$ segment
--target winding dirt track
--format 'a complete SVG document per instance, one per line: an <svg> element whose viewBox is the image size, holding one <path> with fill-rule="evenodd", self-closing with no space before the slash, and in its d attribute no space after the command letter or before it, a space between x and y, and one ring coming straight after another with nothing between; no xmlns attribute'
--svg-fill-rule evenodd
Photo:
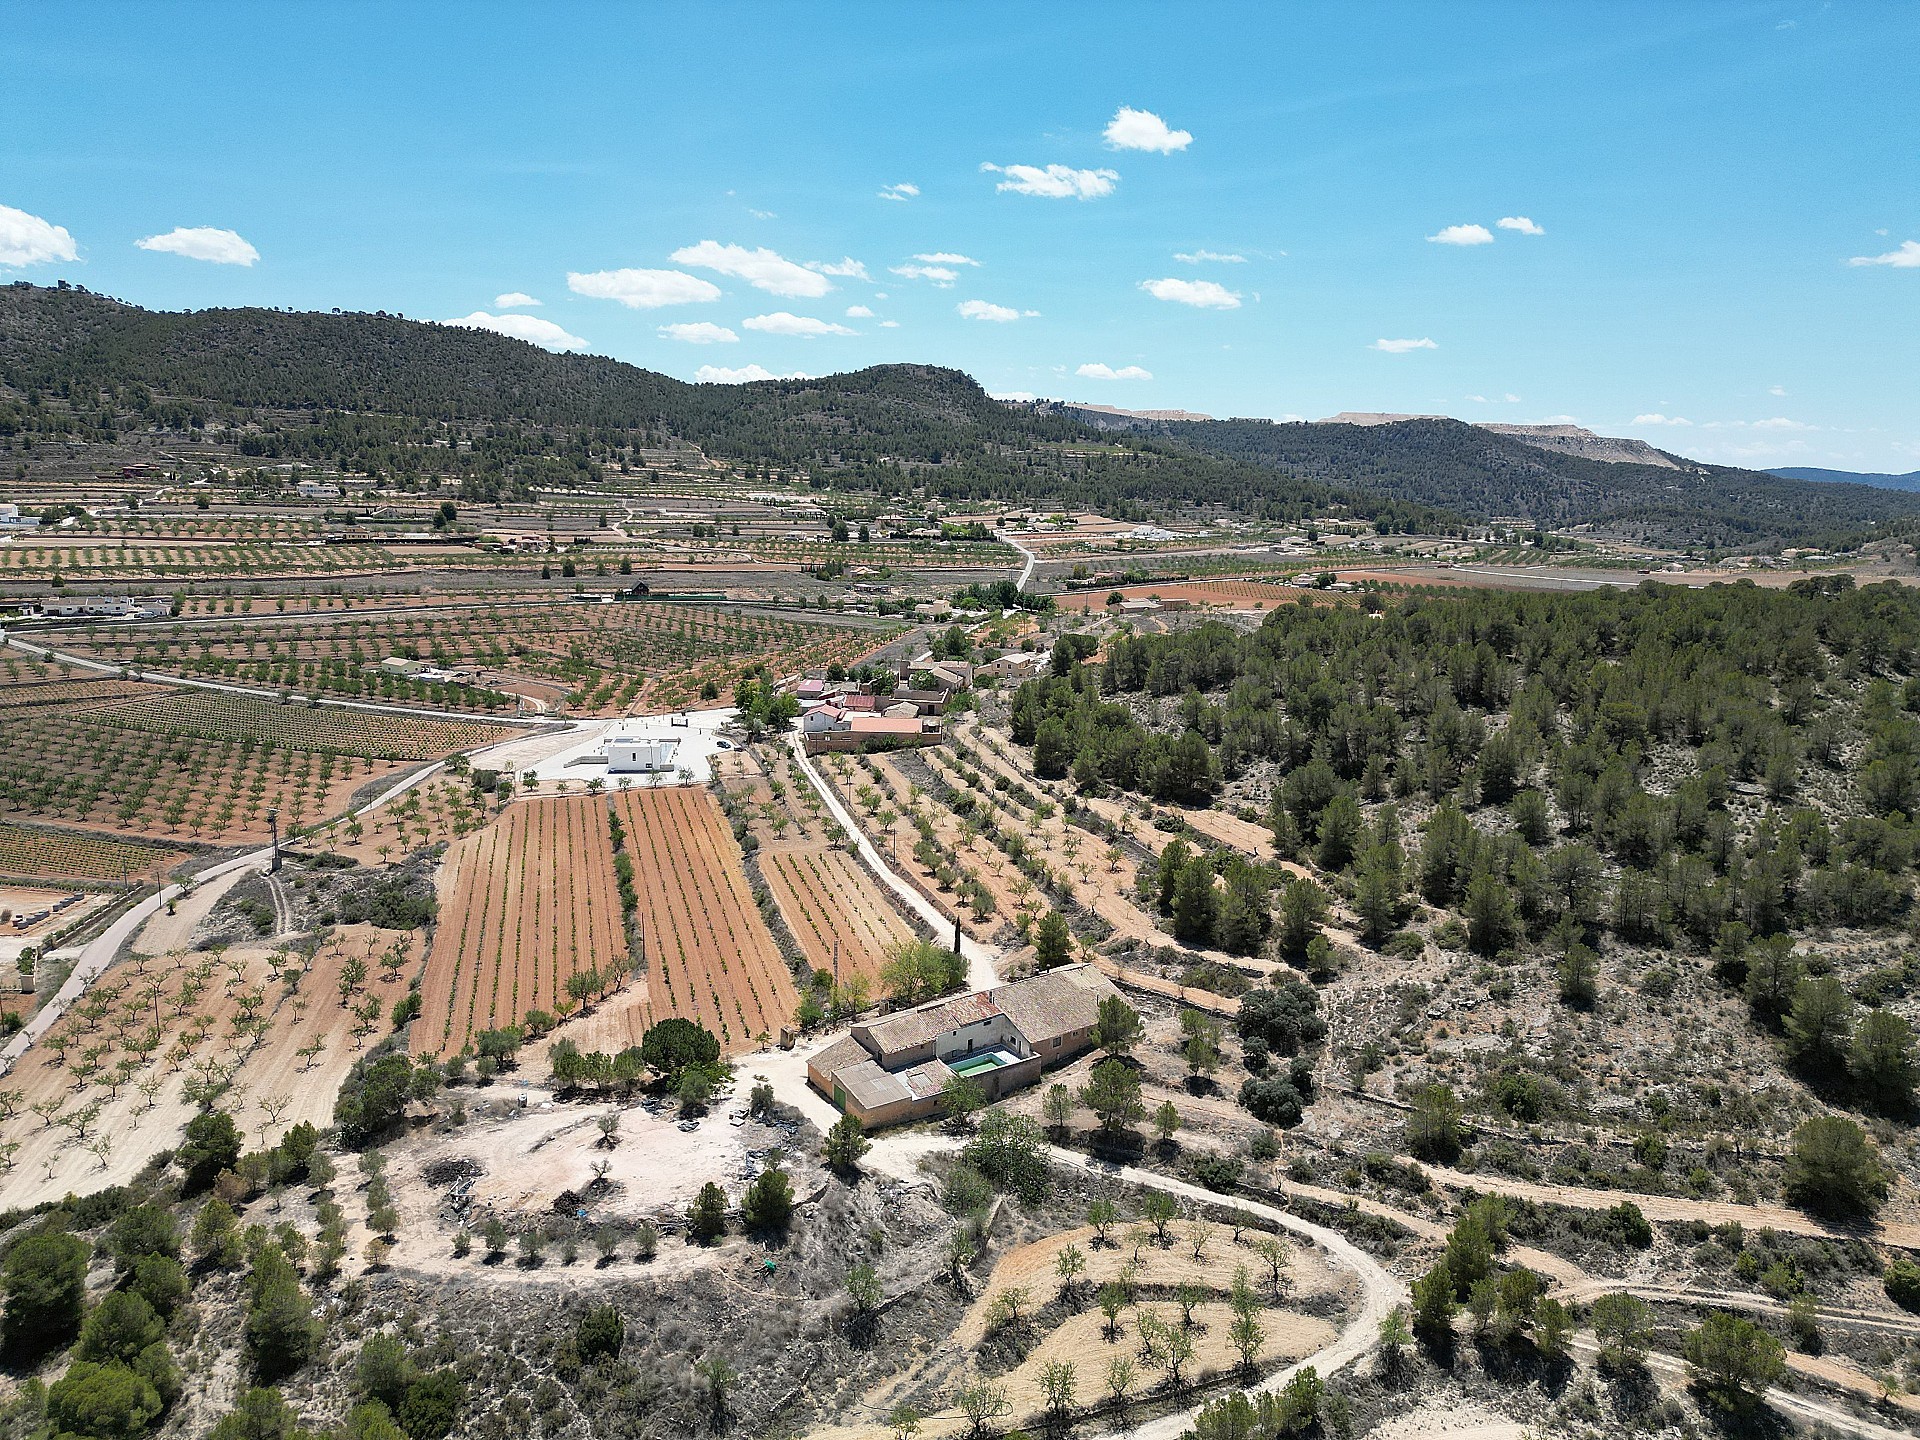
<svg viewBox="0 0 1920 1440"><path fill-rule="evenodd" d="M1911 1250L1920 1248L1920 1224L1898 1221L1884 1222L1853 1228L1832 1225L1796 1210L1778 1206L1744 1205L1620 1191L1557 1186L1430 1166L1427 1172L1435 1183L1451 1189L1493 1193L1580 1209L1610 1209L1625 1201L1636 1205L1649 1221L1701 1221L1711 1225L1739 1223L1750 1229L1768 1228L1785 1233L1837 1240L1861 1240Z"/></svg>

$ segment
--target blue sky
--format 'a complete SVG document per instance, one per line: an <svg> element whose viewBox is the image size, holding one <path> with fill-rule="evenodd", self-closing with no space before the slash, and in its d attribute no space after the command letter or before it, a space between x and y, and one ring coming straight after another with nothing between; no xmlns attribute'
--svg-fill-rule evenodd
<svg viewBox="0 0 1920 1440"><path fill-rule="evenodd" d="M0 279L68 280L148 306L334 306L495 325L677 374L830 372L891 360L964 367L993 391L1226 415L1317 418L1343 409L1442 412L1476 420L1572 420L1717 461L1920 469L1920 5L1666 4L979 5L7 5L0 47Z"/></svg>

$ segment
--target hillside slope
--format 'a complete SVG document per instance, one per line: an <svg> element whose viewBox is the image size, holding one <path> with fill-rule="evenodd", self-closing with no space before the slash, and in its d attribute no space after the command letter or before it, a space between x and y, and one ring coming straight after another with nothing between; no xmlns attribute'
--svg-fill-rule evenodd
<svg viewBox="0 0 1920 1440"><path fill-rule="evenodd" d="M1120 433L1095 427L1063 405L999 403L958 370L893 364L840 375L734 386L694 385L604 357L553 354L507 337L376 314L319 314L256 309L152 312L77 289L0 286L0 435L50 433L81 442L121 431L226 425L245 456L301 458L399 477L449 477L474 499L526 493L532 486L590 483L605 465L674 439L744 465L780 467L841 489L1084 505L1133 516L1184 504L1223 505L1283 522L1340 509L1395 530L1453 528L1456 516L1542 525L1588 524L1661 542L1737 546L1857 540L1877 525L1920 514L1920 499L1862 486L1821 485L1722 467L1633 465L1566 455L1452 420L1418 420L1367 427L1234 421L1158 421Z"/></svg>
<svg viewBox="0 0 1920 1440"><path fill-rule="evenodd" d="M1784 478L1828 484L1856 484L1885 489L1920 492L1920 470L1897 474L1857 472L1810 467L1778 467L1767 472Z"/></svg>

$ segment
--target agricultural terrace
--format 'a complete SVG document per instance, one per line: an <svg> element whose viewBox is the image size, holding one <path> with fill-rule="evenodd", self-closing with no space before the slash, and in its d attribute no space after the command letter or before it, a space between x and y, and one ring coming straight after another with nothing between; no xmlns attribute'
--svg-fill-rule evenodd
<svg viewBox="0 0 1920 1440"><path fill-rule="evenodd" d="M183 858L179 850L71 831L33 827L0 822L0 875L40 879L121 882L147 877Z"/></svg>
<svg viewBox="0 0 1920 1440"><path fill-rule="evenodd" d="M709 686L713 695L728 694L742 670L762 663L781 675L816 666L854 662L888 637L869 628L802 621L740 610L646 602L592 605L562 602L391 613L336 611L284 620L277 616L218 623L88 628L62 647L102 661L248 685L486 712L513 705L512 692L560 689L576 714L618 713L636 705L658 710L691 706ZM368 670L395 655L483 673L477 687L424 682Z"/></svg>
<svg viewBox="0 0 1920 1440"><path fill-rule="evenodd" d="M1255 1229L1242 1230L1200 1219L1079 1227L1019 1246L1003 1256L951 1335L912 1365L920 1393L977 1394L985 1383L1004 1392L1003 1422L1038 1429L1064 1393L1069 1409L1192 1389L1271 1369L1315 1353L1336 1339L1338 1316L1352 1300L1352 1279L1333 1268L1319 1251ZM972 1428L963 1411L944 1404L922 1422L922 1435L963 1436ZM893 1432L880 1420L823 1432L815 1440L876 1440ZM877 1417L887 1415L898 1377L883 1382L858 1409Z"/></svg>
<svg viewBox="0 0 1920 1440"><path fill-rule="evenodd" d="M636 921L645 983L602 1006L584 1033L573 1036L583 1050L616 1050L639 1043L646 1028L674 1015L698 1022L719 1037L728 1054L747 1051L791 1021L799 1002L791 974L750 894L741 853L713 797L703 789L671 788L620 792L612 802L625 830L625 853L632 857L638 903Z"/></svg>
<svg viewBox="0 0 1920 1440"><path fill-rule="evenodd" d="M0 815L51 820L131 833L158 833L220 845L265 838L267 808L279 807L285 828L343 810L357 789L408 764L507 738L514 732L476 723L422 719L329 707L314 708L207 692L160 690L144 685L141 697L0 708L0 749L9 759L0 777ZM0 676L0 695L10 688Z"/></svg>
<svg viewBox="0 0 1920 1440"><path fill-rule="evenodd" d="M168 541L145 537L117 537L110 539L57 532L44 536L23 537L0 551L0 573L11 579L28 579L43 575L82 575L90 581L261 576L292 573L323 576L350 576L402 568L408 563L387 549L371 544L320 546L301 541L266 542Z"/></svg>
<svg viewBox="0 0 1920 1440"><path fill-rule="evenodd" d="M109 971L28 1050L0 1082L0 1207L21 1207L130 1180L157 1150L172 1148L204 1100L232 1112L253 1145L267 1146L294 1123L330 1124L333 1096L355 1058L379 1035L418 958L417 936L357 926L334 930L309 962L296 951L249 947L134 957Z"/></svg>
<svg viewBox="0 0 1920 1440"><path fill-rule="evenodd" d="M860 974L875 983L892 949L915 937L856 859L841 848L815 845L762 849L758 854L761 875L812 969L831 972L838 981Z"/></svg>
<svg viewBox="0 0 1920 1440"><path fill-rule="evenodd" d="M529 799L510 806L498 821L449 849L439 888L445 898L424 977L422 1014L411 1033L416 1054L457 1054L480 1032L524 1024L531 1011L563 1019L586 997L569 992L568 981L596 971L602 989L621 983L630 970L606 802L596 796Z"/></svg>
<svg viewBox="0 0 1920 1440"><path fill-rule="evenodd" d="M1285 584L1256 581L1208 580L1137 584L1119 587L1118 593L1129 599L1185 600L1198 607L1211 607L1235 610L1262 610L1312 597L1314 592ZM1112 589L1094 588L1057 596L1058 609L1075 612L1100 611L1105 609Z"/></svg>

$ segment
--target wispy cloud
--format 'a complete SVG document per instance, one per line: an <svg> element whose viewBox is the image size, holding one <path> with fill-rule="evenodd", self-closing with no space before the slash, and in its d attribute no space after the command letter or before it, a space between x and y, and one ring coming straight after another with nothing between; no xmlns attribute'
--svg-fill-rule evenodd
<svg viewBox="0 0 1920 1440"><path fill-rule="evenodd" d="M833 286L823 273L783 257L774 251L763 247L751 248L704 239L697 244L677 249L670 257L675 263L710 270L745 282L765 292L786 297L816 298L829 292Z"/></svg>
<svg viewBox="0 0 1920 1440"><path fill-rule="evenodd" d="M739 337L732 329L709 321L666 324L658 328L658 334L663 338L691 344L737 343Z"/></svg>
<svg viewBox="0 0 1920 1440"><path fill-rule="evenodd" d="M864 319L873 318L875 311L864 305L857 304L848 307L844 313L849 318L857 318Z"/></svg>
<svg viewBox="0 0 1920 1440"><path fill-rule="evenodd" d="M536 298L523 292L514 291L498 295L494 302L496 309L509 309L541 306L542 302Z"/></svg>
<svg viewBox="0 0 1920 1440"><path fill-rule="evenodd" d="M64 228L22 210L0 204L0 266L19 267L58 261L73 261L78 258L72 235Z"/></svg>
<svg viewBox="0 0 1920 1440"><path fill-rule="evenodd" d="M1171 129L1160 116L1152 112L1123 106L1117 112L1104 131L1104 137L1109 148L1155 152L1165 154L1184 150L1193 140L1189 131Z"/></svg>
<svg viewBox="0 0 1920 1440"><path fill-rule="evenodd" d="M1473 246L1493 243L1494 236L1485 226L1477 224L1458 224L1446 226L1436 233L1426 237L1428 242L1453 246Z"/></svg>
<svg viewBox="0 0 1920 1440"><path fill-rule="evenodd" d="M1545 230L1528 217L1520 216L1510 216L1499 219L1495 224L1501 229L1532 236L1545 235Z"/></svg>
<svg viewBox="0 0 1920 1440"><path fill-rule="evenodd" d="M934 265L980 267L982 262L962 254L951 252L919 253L911 257L913 260Z"/></svg>
<svg viewBox="0 0 1920 1440"><path fill-rule="evenodd" d="M796 315L789 312L781 311L748 318L742 322L743 328L769 334L810 339L827 335L851 336L858 333L846 326L812 317Z"/></svg>
<svg viewBox="0 0 1920 1440"><path fill-rule="evenodd" d="M1439 348L1436 342L1429 338L1420 338L1376 339L1369 348L1389 354L1402 354L1420 350L1434 350Z"/></svg>
<svg viewBox="0 0 1920 1440"><path fill-rule="evenodd" d="M144 250L167 253L204 262L250 267L261 258L256 248L232 230L209 227L179 227L165 234L149 236L136 241L136 246Z"/></svg>
<svg viewBox="0 0 1920 1440"><path fill-rule="evenodd" d="M816 262L805 262L805 268L827 276L857 279L863 281L871 281L863 263L849 257L845 257L838 263Z"/></svg>
<svg viewBox="0 0 1920 1440"><path fill-rule="evenodd" d="M1846 263L1852 267L1881 266L1896 268L1920 268L1920 241L1910 240L1903 241L1897 249L1876 256L1858 256L1848 259Z"/></svg>
<svg viewBox="0 0 1920 1440"><path fill-rule="evenodd" d="M495 315L482 310L466 316L441 322L450 326L483 330L531 343L552 351L571 351L585 349L588 342L568 332L558 324L539 317L519 314Z"/></svg>
<svg viewBox="0 0 1920 1440"><path fill-rule="evenodd" d="M1176 252L1173 257L1178 262L1189 264L1215 263L1238 264L1246 263L1246 257L1237 253L1225 253L1202 249L1189 252Z"/></svg>
<svg viewBox="0 0 1920 1440"><path fill-rule="evenodd" d="M924 279L941 288L948 288L958 279L958 272L948 266L921 264L906 264L890 267L890 273L909 279Z"/></svg>
<svg viewBox="0 0 1920 1440"><path fill-rule="evenodd" d="M1137 365L1131 365L1115 368L1100 361L1080 365L1075 373L1082 377L1101 380L1132 380L1145 381L1154 378L1149 371Z"/></svg>
<svg viewBox="0 0 1920 1440"><path fill-rule="evenodd" d="M573 292L587 297L613 300L630 308L647 309L672 305L709 302L719 299L722 293L718 287L703 279L677 271L632 268L595 272L570 272L567 277L568 287Z"/></svg>
<svg viewBox="0 0 1920 1440"><path fill-rule="evenodd" d="M1693 422L1683 417L1677 416L1668 417L1660 412L1636 415L1630 424L1637 427L1653 427L1657 426L1674 427L1691 427Z"/></svg>
<svg viewBox="0 0 1920 1440"><path fill-rule="evenodd" d="M695 382L702 383L737 384L771 380L812 378L807 372L799 371L777 374L755 363L733 368L709 365L702 366L696 371Z"/></svg>
<svg viewBox="0 0 1920 1440"><path fill-rule="evenodd" d="M921 193L918 186L909 182L902 182L885 186L878 192L878 198L891 201L904 202L915 198Z"/></svg>
<svg viewBox="0 0 1920 1440"><path fill-rule="evenodd" d="M1036 317L1039 312L1031 310L1024 311L982 300L975 299L961 302L956 307L956 312L964 318L1000 323L1012 322L1024 317Z"/></svg>
<svg viewBox="0 0 1920 1440"><path fill-rule="evenodd" d="M1787 389L1782 385L1775 385L1770 387L1768 393L1773 396L1785 398L1788 394Z"/></svg>
<svg viewBox="0 0 1920 1440"><path fill-rule="evenodd" d="M1239 295L1212 281L1200 281L1167 277L1140 281L1139 287L1154 298L1197 308L1216 309L1238 309L1242 301Z"/></svg>
<svg viewBox="0 0 1920 1440"><path fill-rule="evenodd" d="M1077 169L1057 164L1040 167L1025 165L1000 166L987 161L980 166L982 172L998 173L1004 177L996 186L996 190L1046 198L1071 198L1086 200L1111 194L1120 175L1111 169Z"/></svg>

